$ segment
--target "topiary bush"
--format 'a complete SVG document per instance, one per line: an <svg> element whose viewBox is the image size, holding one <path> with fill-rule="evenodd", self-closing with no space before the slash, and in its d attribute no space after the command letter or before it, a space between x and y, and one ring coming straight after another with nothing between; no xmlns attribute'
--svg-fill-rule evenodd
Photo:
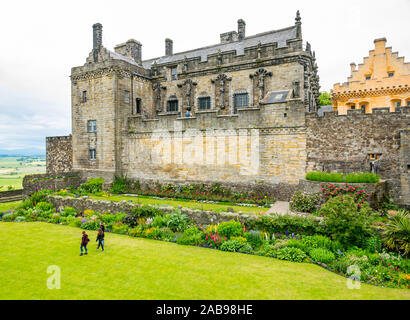
<svg viewBox="0 0 410 320"><path fill-rule="evenodd" d="M309 254L312 259L316 262L320 262L323 263L328 264L335 260L335 255L330 251L326 249L322 248L315 248L311 250L310 250Z"/></svg>
<svg viewBox="0 0 410 320"><path fill-rule="evenodd" d="M275 254L278 259L296 262L302 262L306 260L307 259L307 255L301 249L293 247L286 247L279 249L279 251Z"/></svg>

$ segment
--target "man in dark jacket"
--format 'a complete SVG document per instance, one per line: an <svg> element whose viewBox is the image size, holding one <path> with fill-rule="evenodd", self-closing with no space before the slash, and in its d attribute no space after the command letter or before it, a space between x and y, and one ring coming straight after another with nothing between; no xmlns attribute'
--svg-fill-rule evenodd
<svg viewBox="0 0 410 320"><path fill-rule="evenodd" d="M89 254L87 252L87 245L89 241L88 235L87 235L85 231L83 231L82 234L82 238L81 245L80 250L81 248L81 252L80 256L84 255L83 254L83 247L85 250L85 255Z"/></svg>

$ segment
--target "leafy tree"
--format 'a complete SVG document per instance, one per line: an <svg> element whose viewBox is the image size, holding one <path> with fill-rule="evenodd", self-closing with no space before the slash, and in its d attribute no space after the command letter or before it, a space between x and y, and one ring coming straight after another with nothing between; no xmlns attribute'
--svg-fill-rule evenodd
<svg viewBox="0 0 410 320"><path fill-rule="evenodd" d="M328 105L332 105L331 97L329 93L325 91L326 92L322 92L319 97L319 105L322 106Z"/></svg>

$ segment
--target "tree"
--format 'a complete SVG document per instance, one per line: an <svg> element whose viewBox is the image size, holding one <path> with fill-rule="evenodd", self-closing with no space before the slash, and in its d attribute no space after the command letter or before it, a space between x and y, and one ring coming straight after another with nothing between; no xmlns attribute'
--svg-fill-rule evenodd
<svg viewBox="0 0 410 320"><path fill-rule="evenodd" d="M329 93L325 91L326 92L322 92L319 97L319 105L322 106L328 105L332 105L331 98L330 94Z"/></svg>

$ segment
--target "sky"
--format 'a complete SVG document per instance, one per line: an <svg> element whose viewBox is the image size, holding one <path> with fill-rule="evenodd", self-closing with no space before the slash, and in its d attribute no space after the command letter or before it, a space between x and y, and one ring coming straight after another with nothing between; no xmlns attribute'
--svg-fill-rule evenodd
<svg viewBox="0 0 410 320"><path fill-rule="evenodd" d="M183 0L129 1L121 0L111 1L97 0L47 1L43 0L29 1L6 1L2 4L0 22L0 151L30 148L45 152L45 136L67 135L71 133L71 85L69 76L72 67L83 65L92 47L92 25L97 22L103 24L103 45L109 49L132 38L142 43L142 60L164 55L165 38L171 38L174 43L174 53L219 43L219 33L237 30L237 21L240 17L246 21L246 36L267 31L284 28L293 25L296 11L300 10L302 21L302 33L304 41L309 41L316 54L320 79L321 91L329 91L335 83L345 82L350 73L350 62L361 63L370 50L374 48L373 39L387 37L387 46L391 46L409 63L410 51L409 31L410 27L410 0L361 0L351 1L315 0L309 1L245 0L205 1Z"/></svg>

